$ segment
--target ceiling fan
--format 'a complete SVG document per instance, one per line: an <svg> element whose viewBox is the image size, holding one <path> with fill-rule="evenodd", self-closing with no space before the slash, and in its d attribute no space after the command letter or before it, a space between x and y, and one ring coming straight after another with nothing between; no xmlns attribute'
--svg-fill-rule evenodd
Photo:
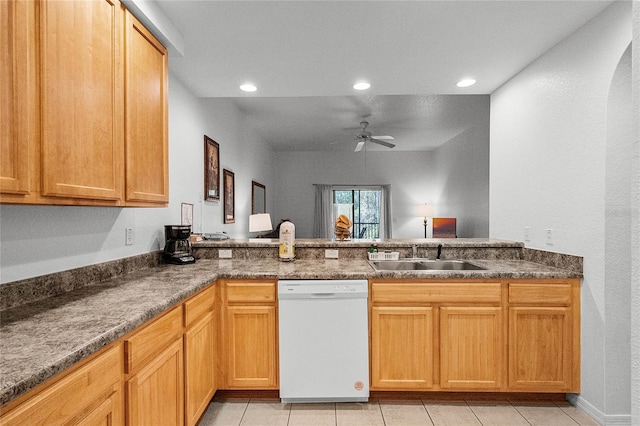
<svg viewBox="0 0 640 426"><path fill-rule="evenodd" d="M353 152L361 151L364 146L366 142L372 142L392 149L396 145L385 140L391 140L395 139L391 136L386 135L384 136L372 136L371 132L367 131L366 129L370 122L364 121L360 122L361 130L357 135L357 144Z"/></svg>

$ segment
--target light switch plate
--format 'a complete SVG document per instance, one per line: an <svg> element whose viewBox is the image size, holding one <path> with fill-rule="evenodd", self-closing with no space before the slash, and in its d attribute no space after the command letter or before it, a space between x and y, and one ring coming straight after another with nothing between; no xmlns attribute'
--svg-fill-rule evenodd
<svg viewBox="0 0 640 426"><path fill-rule="evenodd" d="M338 259L339 253L338 249L325 249L325 258L334 259Z"/></svg>
<svg viewBox="0 0 640 426"><path fill-rule="evenodd" d="M222 249L220 250L219 251L219 256L217 256L221 259L228 259L232 258L232 250L230 249Z"/></svg>

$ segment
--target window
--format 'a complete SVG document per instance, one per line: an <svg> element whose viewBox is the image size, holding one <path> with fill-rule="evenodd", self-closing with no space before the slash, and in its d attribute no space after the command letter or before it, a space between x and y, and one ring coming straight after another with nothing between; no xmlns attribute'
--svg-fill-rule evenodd
<svg viewBox="0 0 640 426"><path fill-rule="evenodd" d="M353 225L352 238L358 238L371 239L380 238L380 224L382 201L382 190L373 188L342 188L333 190L333 204L345 204L351 206L351 214Z"/></svg>

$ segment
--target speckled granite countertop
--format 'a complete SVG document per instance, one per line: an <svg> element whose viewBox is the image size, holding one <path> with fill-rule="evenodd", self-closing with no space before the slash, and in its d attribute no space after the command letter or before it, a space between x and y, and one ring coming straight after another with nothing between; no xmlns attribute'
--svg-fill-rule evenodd
<svg viewBox="0 0 640 426"><path fill-rule="evenodd" d="M272 259L250 260L215 260L201 259L192 265L163 265L134 272L115 278L0 312L0 405L3 405L94 352L116 340L153 317L197 292L218 278L361 279L380 277L385 278L572 278L581 277L580 273L520 260L475 260L471 262L488 269L483 271L464 271L376 272L364 259L316 260L298 260L286 263Z"/></svg>

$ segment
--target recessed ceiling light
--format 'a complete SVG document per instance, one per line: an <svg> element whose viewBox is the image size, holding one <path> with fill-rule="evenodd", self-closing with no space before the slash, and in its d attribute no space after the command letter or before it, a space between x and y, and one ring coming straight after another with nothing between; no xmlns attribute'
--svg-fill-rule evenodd
<svg viewBox="0 0 640 426"><path fill-rule="evenodd" d="M477 82L475 81L477 80L470 78L466 79L463 79L459 81L456 85L461 88L468 87L473 85Z"/></svg>
<svg viewBox="0 0 640 426"><path fill-rule="evenodd" d="M355 84L354 83L353 88L356 90L366 90L370 88L370 83L366 82L359 82Z"/></svg>
<svg viewBox="0 0 640 426"><path fill-rule="evenodd" d="M251 84L242 84L240 87L240 89L246 92L254 92L258 89L257 88L255 85Z"/></svg>

